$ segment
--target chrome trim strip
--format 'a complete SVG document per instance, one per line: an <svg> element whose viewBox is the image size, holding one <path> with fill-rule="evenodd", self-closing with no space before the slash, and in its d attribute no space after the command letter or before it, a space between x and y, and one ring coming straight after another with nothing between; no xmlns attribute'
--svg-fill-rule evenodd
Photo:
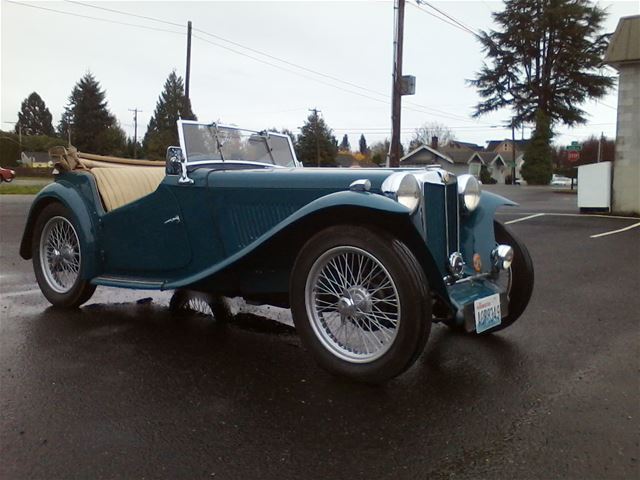
<svg viewBox="0 0 640 480"><path fill-rule="evenodd" d="M288 167L267 163L254 162L250 161L231 160L227 161L215 160L206 160L202 161L197 161L188 163L188 166L194 166L212 164L222 164L226 165L235 164L265 167L270 168L284 169L291 168L296 168L294 167Z"/></svg>
<svg viewBox="0 0 640 480"><path fill-rule="evenodd" d="M454 285L462 283L469 282L480 279L488 277L492 275L492 273L488 272L486 273L482 273L462 278L454 281L452 276L447 276L443 277L443 281L448 285Z"/></svg>
<svg viewBox="0 0 640 480"><path fill-rule="evenodd" d="M443 187L444 197L445 220L446 247L447 249L447 258L449 258L451 254L450 250L449 241L449 221L448 210L447 187L446 183Z"/></svg>
<svg viewBox="0 0 640 480"><path fill-rule="evenodd" d="M460 225L460 197L457 192L457 183L456 186L456 196L455 194L456 201L457 223L457 251L461 253L460 240L461 236Z"/></svg>
<svg viewBox="0 0 640 480"><path fill-rule="evenodd" d="M130 279L126 277L119 277L115 276L103 275L103 276L94 277L93 281L97 282L102 281L106 281L114 283L122 283L144 285L155 286L159 286L163 285L164 281L146 280Z"/></svg>

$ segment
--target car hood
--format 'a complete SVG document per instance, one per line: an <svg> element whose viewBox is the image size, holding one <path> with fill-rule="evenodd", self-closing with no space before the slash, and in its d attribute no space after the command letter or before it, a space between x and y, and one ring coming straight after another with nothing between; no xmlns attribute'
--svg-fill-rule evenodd
<svg viewBox="0 0 640 480"><path fill-rule="evenodd" d="M371 191L380 192L383 181L399 169L373 168L369 169L359 168L296 168L241 171L211 171L208 176L208 185L217 187L238 188L266 188L323 189L336 190L347 189L354 180L367 179L371 182Z"/></svg>

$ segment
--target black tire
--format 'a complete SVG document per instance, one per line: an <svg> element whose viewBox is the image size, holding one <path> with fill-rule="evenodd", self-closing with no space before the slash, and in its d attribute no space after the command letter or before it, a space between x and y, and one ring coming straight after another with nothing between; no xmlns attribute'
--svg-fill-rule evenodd
<svg viewBox="0 0 640 480"><path fill-rule="evenodd" d="M13 180L14 179L10 177L4 180L4 181L8 183L11 183Z"/></svg>
<svg viewBox="0 0 640 480"><path fill-rule="evenodd" d="M180 314L189 312L212 316L218 323L227 323L232 317L232 313L223 297L209 293L203 292L199 292L186 289L180 289L175 291L170 301L169 307L172 312Z"/></svg>
<svg viewBox="0 0 640 480"><path fill-rule="evenodd" d="M45 298L54 306L65 308L75 308L89 300L97 287L82 278L84 265L82 257L83 244L77 234L77 227L68 209L60 203L54 203L45 207L36 220L32 240L32 262L37 282ZM73 232L76 236L79 255L78 261L79 265L77 277L70 287L61 292L56 290L44 269L41 259L41 244L44 230L50 220L54 219L60 217L66 220L73 228Z"/></svg>
<svg viewBox="0 0 640 480"><path fill-rule="evenodd" d="M297 256L290 279L290 298L292 314L296 329L304 345L312 354L320 365L331 373L368 383L382 383L400 374L410 367L422 353L431 329L431 302L427 280L419 263L405 244L384 231L364 226L337 226L325 229L308 240ZM307 307L307 295L309 291L317 292L314 288L307 289L307 282L313 283L313 272L326 256L341 249L361 252L377 261L386 275L395 286L394 295L400 319L393 330L394 335L377 358L359 362L343 358L331 348L317 331L317 320L313 320L313 307L317 313L317 305ZM348 317L346 321L341 313L338 317L341 325L348 323L368 333L387 327L378 328L370 321ZM362 328L362 322L368 322L366 330ZM334 295L336 302L340 295Z"/></svg>
<svg viewBox="0 0 640 480"><path fill-rule="evenodd" d="M501 324L482 333L484 334L496 332L505 329L514 323L522 314L525 310L528 304L532 294L534 286L534 267L527 247L504 225L498 221L494 221L494 230L497 243L510 245L513 248L514 256L512 264L510 268L511 272L511 287L509 293L509 312L507 316L503 318Z"/></svg>

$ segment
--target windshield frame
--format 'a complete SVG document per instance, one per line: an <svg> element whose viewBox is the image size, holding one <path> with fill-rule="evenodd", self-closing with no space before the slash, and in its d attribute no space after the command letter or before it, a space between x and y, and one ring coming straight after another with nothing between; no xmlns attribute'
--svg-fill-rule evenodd
<svg viewBox="0 0 640 480"><path fill-rule="evenodd" d="M276 132L266 130L262 131L257 131L243 128L233 125L227 125L214 122L208 123L195 120L185 120L179 119L177 122L179 140L182 153L186 161L186 165L202 165L214 163L238 163L251 165L268 166L275 168L289 168L302 167L302 163L297 158L291 139L288 135ZM184 134L183 125L198 125L208 127L221 128L241 131L263 136L265 139L265 143L268 147L270 156L273 160L273 153L266 135L286 139L290 153L294 163L294 167L289 167L275 163L261 162L233 159L225 159L221 153L221 159L209 160L189 161Z"/></svg>

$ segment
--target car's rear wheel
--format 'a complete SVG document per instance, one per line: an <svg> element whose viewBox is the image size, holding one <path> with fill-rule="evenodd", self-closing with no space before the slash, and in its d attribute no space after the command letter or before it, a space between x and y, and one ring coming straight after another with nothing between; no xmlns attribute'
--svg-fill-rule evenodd
<svg viewBox="0 0 640 480"><path fill-rule="evenodd" d="M73 218L67 208L57 202L49 205L43 209L36 221L32 246L33 265L36 279L42 292L49 302L55 306L62 307L76 307L87 301L93 294L96 287L81 277L83 264L82 247Z"/></svg>
<svg viewBox="0 0 640 480"><path fill-rule="evenodd" d="M292 314L296 328L304 344L312 353L321 366L333 373L372 383L383 382L401 373L411 366L421 353L429 335L431 324L431 307L427 282L421 266L406 245L389 234L372 228L356 226L340 226L326 229L312 237L299 252L292 272L290 288Z"/></svg>

